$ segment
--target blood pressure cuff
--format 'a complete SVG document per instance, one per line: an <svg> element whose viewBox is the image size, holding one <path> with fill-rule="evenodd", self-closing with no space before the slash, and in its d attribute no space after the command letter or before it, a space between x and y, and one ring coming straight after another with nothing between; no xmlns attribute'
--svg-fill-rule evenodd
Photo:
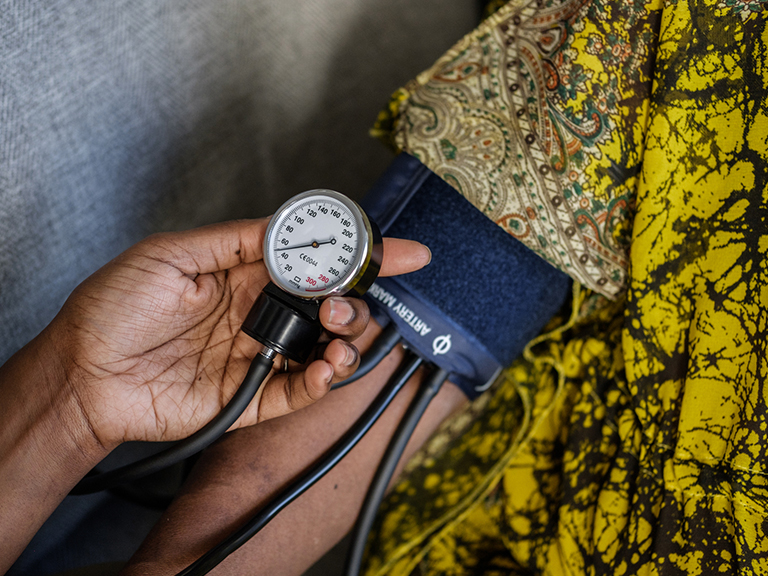
<svg viewBox="0 0 768 576"><path fill-rule="evenodd" d="M496 224L439 177L413 157L404 153L399 155L362 201L362 206L386 236L417 240L428 246L432 252L431 264L418 272L391 278L378 278L365 297L376 320L383 325L394 322L407 345L425 359L448 371L452 382L456 383L471 400L489 386L502 367L509 365L561 307L570 292L570 278L537 255Z"/></svg>

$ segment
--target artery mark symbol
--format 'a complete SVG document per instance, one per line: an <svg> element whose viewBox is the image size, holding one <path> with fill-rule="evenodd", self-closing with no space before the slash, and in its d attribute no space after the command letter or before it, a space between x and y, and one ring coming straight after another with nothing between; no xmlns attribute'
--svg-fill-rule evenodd
<svg viewBox="0 0 768 576"><path fill-rule="evenodd" d="M449 352L452 346L450 334L445 334L447 335L442 335L435 338L432 345L433 351L433 355L443 355Z"/></svg>

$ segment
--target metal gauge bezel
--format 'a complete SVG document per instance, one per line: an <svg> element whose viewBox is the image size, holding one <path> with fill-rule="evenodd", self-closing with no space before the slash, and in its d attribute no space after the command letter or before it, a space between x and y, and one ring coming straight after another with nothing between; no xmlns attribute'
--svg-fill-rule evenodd
<svg viewBox="0 0 768 576"><path fill-rule="evenodd" d="M312 189L296 195L282 205L274 214L267 228L265 238L265 256L264 261L271 280L277 286L286 292L304 299L311 300L343 295L355 290L356 286L365 275L368 267L373 264L372 257L375 234L368 218L357 203L340 193L329 189ZM330 288L310 294L306 291L297 288L285 281L278 269L275 238L285 220L293 211L295 207L306 203L307 199L315 196L328 198L343 205L350 213L354 219L357 231L355 242L358 248L354 260L340 279Z"/></svg>

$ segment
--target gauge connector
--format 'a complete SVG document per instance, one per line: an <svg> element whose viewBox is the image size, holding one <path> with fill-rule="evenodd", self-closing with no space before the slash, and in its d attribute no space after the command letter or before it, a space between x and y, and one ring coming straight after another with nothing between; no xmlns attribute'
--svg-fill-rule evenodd
<svg viewBox="0 0 768 576"><path fill-rule="evenodd" d="M242 326L242 330L256 340L290 359L303 364L309 357L323 331L323 327L319 319L320 300L311 300L293 296L282 291L270 282L264 289L250 310Z"/></svg>

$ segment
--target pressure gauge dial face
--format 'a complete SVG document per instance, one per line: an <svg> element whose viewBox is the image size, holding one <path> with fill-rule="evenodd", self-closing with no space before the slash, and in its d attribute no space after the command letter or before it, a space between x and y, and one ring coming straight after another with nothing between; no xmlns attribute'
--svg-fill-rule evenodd
<svg viewBox="0 0 768 576"><path fill-rule="evenodd" d="M292 198L279 209L270 222L266 233L265 260L272 282L288 293L305 298L317 298L354 292L361 294L365 292L377 275L382 255L380 234L356 202L332 190L311 190Z"/></svg>

